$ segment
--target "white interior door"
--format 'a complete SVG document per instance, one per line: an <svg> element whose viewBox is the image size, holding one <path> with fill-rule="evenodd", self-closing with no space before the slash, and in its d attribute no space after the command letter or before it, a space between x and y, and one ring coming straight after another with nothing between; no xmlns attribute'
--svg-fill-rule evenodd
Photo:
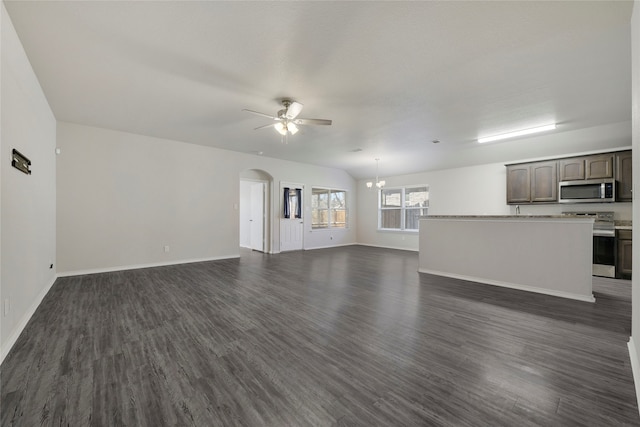
<svg viewBox="0 0 640 427"><path fill-rule="evenodd" d="M302 204L303 197L300 197L300 201L297 200L295 189L297 188L302 189L302 186L290 186L289 200L284 200L284 187L288 187L285 184L281 189L281 196L283 199L283 203L281 211L280 228L280 251L303 250L303 235L304 223L303 218L296 218L296 209L297 203ZM284 203L289 203L290 211L290 218L284 218ZM300 213L305 212L300 205Z"/></svg>
<svg viewBox="0 0 640 427"><path fill-rule="evenodd" d="M251 248L251 243L250 239L251 233L251 186L252 182L248 181L240 181L240 200L239 213L240 217L239 220L239 229L240 247Z"/></svg>
<svg viewBox="0 0 640 427"><path fill-rule="evenodd" d="M251 249L263 252L264 250L264 207L265 183L261 182L256 183L252 183L251 187L250 208L250 245Z"/></svg>

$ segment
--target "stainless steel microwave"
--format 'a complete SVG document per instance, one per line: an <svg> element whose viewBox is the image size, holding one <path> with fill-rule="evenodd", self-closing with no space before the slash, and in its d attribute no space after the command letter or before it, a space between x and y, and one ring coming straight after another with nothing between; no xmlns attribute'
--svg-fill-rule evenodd
<svg viewBox="0 0 640 427"><path fill-rule="evenodd" d="M559 201L564 203L615 202L615 179L597 179L595 180L565 181L559 183Z"/></svg>

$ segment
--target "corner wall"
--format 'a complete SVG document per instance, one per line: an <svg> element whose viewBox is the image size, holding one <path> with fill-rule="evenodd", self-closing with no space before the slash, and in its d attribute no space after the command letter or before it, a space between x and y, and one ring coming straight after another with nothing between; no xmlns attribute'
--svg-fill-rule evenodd
<svg viewBox="0 0 640 427"><path fill-rule="evenodd" d="M633 221L636 225L633 229L633 239L636 243L633 248L633 264L637 270L640 265L640 231L640 207L638 201L637 192L640 188L640 150L640 0L635 0L631 22L631 44L632 66L632 115L633 177ZM640 278L640 274L635 273L632 279L632 335L629 342L630 359L633 370L636 389L636 396L640 405Z"/></svg>
<svg viewBox="0 0 640 427"><path fill-rule="evenodd" d="M57 250L60 275L68 275L234 257L239 256L240 181L242 172L251 169L263 170L273 177L271 209L272 227L272 249L279 253L280 182L298 182L305 185L304 210L304 249L355 243L355 227L328 233L311 229L310 214L311 187L318 186L345 189L351 197L349 204L350 215L355 215L355 180L344 171L218 149L175 141L68 123L58 122L58 145L62 150L57 166Z"/></svg>
<svg viewBox="0 0 640 427"><path fill-rule="evenodd" d="M0 253L0 362L6 356L35 310L54 282L56 258L55 249L56 231L55 227L56 179L55 149L56 143L56 122L3 3L0 8L0 45L1 55L0 78L0 174L1 178L0 227L1 244ZM32 163L32 175L27 175L12 167L10 158L13 147L30 159Z"/></svg>
<svg viewBox="0 0 640 427"><path fill-rule="evenodd" d="M506 197L504 164L491 164L389 177L384 177L387 188L425 184L429 186L429 214L437 215L458 214L478 214L499 215L509 213L509 207L505 204ZM366 189L366 180L360 180L358 184L358 210L357 237L360 244L418 251L418 232L377 231L378 211L378 191Z"/></svg>

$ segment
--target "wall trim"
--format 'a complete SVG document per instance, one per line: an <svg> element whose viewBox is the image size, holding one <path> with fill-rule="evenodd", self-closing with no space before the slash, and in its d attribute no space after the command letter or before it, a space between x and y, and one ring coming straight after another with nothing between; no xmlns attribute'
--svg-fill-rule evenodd
<svg viewBox="0 0 640 427"><path fill-rule="evenodd" d="M120 271L158 267L191 263L212 261L237 258L241 258L239 254L227 255L229 256L212 257L182 260L162 262L131 265L92 269L81 270L62 272L58 273L57 277L66 277L84 275L102 273Z"/></svg>
<svg viewBox="0 0 640 427"><path fill-rule="evenodd" d="M51 280L49 284L45 286L42 290L36 297L32 304L24 314L2 347L0 354L0 364L2 363L15 344L28 323L43 300L54 284L58 276L54 276Z"/></svg>
<svg viewBox="0 0 640 427"><path fill-rule="evenodd" d="M320 246L304 248L305 251L319 249L326 249L330 248L343 247L357 245L356 243L343 243L345 244L340 244L325 246Z"/></svg>
<svg viewBox="0 0 640 427"><path fill-rule="evenodd" d="M415 252L419 252L419 249L406 248L400 247L389 246L372 244L360 243L355 243L355 244L363 246L373 247L380 248L388 249L401 250Z"/></svg>
<svg viewBox="0 0 640 427"><path fill-rule="evenodd" d="M640 414L640 361L638 358L638 354L636 350L636 346L634 342L633 336L631 336L627 344L628 344L629 353L636 393L636 397L638 404Z"/></svg>
<svg viewBox="0 0 640 427"><path fill-rule="evenodd" d="M524 285L513 283L499 281L483 278L456 274L426 269L419 268L417 272L447 277L468 281L470 281L519 290L543 294L593 303L595 302L595 298L592 293L591 296L577 294Z"/></svg>

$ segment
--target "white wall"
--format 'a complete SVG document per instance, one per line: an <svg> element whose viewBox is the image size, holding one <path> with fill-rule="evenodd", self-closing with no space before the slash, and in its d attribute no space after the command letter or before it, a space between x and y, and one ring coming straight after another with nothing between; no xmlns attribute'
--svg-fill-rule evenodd
<svg viewBox="0 0 640 427"><path fill-rule="evenodd" d="M61 122L58 126L58 145L63 152L58 158L57 228L58 232L57 248L59 271L63 274L108 270L239 256L239 223L240 181L242 172L248 169L261 169L273 177L273 186L277 189L281 181L301 182L308 188L315 186L329 186L347 189L350 194L355 194L355 181L344 171L256 156L168 140ZM355 228L336 232L332 241L324 233L312 231L310 222L305 218L305 249L334 245L355 243ZM273 225L274 252L279 250L279 199L271 202ZM170 246L170 252L164 252L164 246ZM355 213L355 200L350 207ZM282 197L276 190L275 197Z"/></svg>
<svg viewBox="0 0 640 427"><path fill-rule="evenodd" d="M640 141L640 0L635 0L631 24L632 58L632 128L633 150L633 166L634 196L633 219L635 224L640 224L640 207L637 202L636 192L640 187ZM633 230L633 239L635 243L633 250L633 264L636 269L632 281L632 336L630 340L629 347L635 382L637 398L640 403L640 285L640 274L638 274L638 267L640 263L640 230L637 225Z"/></svg>
<svg viewBox="0 0 640 427"><path fill-rule="evenodd" d="M504 164L490 164L486 165L421 173L400 176L384 177L387 188L410 185L425 184L429 186L429 214L437 215L458 214L509 214L509 209L505 202L506 194ZM359 181L357 237L360 244L412 250L418 250L418 233L377 231L378 214L377 209L378 198L377 191L366 189L366 180Z"/></svg>
<svg viewBox="0 0 640 427"><path fill-rule="evenodd" d="M0 362L4 358L55 279L55 238L56 165L55 148L56 121L23 49L3 3L0 10L1 19L0 30L1 59L0 76L0 129L1 222L0 315ZM11 152L14 147L32 161L32 175L26 175L11 166Z"/></svg>

